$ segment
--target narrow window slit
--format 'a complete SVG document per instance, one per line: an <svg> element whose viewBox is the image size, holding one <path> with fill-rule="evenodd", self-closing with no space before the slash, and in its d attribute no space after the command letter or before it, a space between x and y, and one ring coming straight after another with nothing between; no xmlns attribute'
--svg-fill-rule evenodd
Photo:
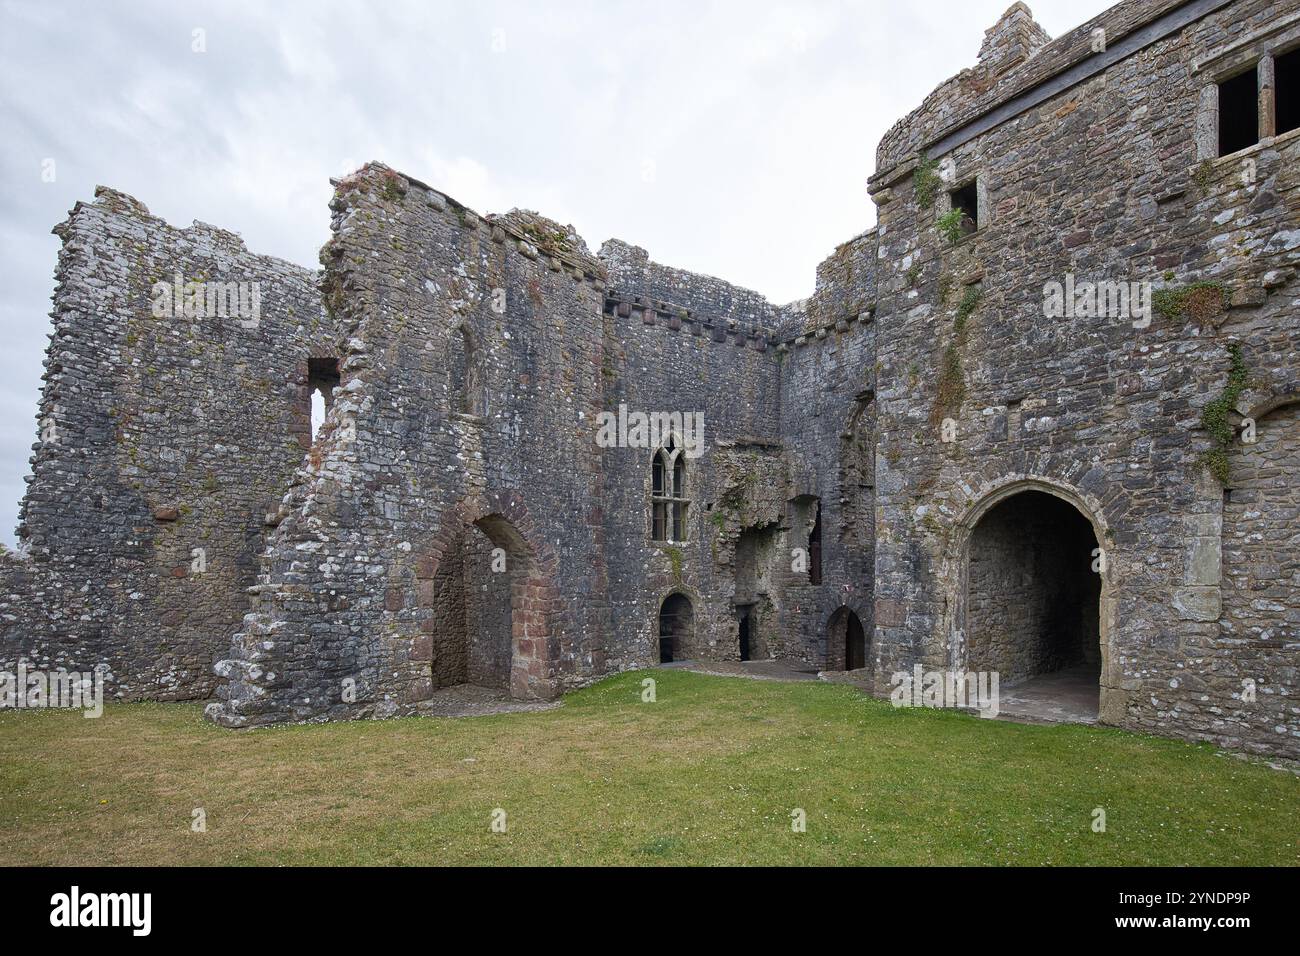
<svg viewBox="0 0 1300 956"><path fill-rule="evenodd" d="M312 439L315 440L328 410L332 404L334 390L341 380L338 359L332 357L308 359L308 390L310 397L310 415Z"/></svg>

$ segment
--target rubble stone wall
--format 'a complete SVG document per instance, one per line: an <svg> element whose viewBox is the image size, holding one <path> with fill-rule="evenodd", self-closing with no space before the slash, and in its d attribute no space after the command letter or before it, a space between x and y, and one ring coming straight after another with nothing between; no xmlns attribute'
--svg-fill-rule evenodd
<svg viewBox="0 0 1300 956"><path fill-rule="evenodd" d="M18 535L24 550L0 561L0 659L7 667L24 658L30 667L87 671L104 664L113 677L106 685L116 697L172 700L210 697L218 681L213 669L243 617L266 538L266 514L276 509L311 440L307 358L337 353L339 328L321 308L315 273L279 260L251 254L237 235L205 224L174 229L129 196L100 187L93 203L79 203L55 232L62 240L37 437Z"/></svg>

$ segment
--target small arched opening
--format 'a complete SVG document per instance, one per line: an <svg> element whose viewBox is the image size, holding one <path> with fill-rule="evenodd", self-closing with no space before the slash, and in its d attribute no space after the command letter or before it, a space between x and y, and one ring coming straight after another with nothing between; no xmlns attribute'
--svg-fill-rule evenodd
<svg viewBox="0 0 1300 956"><path fill-rule="evenodd" d="M868 666L868 651L869 641L860 618L852 608L841 607L831 617L827 625L826 670L858 670Z"/></svg>
<svg viewBox="0 0 1300 956"><path fill-rule="evenodd" d="M682 660L688 651L694 624L693 615L693 607L688 597L680 593L673 593L664 600L659 611L658 620L659 658L661 663L670 663L676 660Z"/></svg>

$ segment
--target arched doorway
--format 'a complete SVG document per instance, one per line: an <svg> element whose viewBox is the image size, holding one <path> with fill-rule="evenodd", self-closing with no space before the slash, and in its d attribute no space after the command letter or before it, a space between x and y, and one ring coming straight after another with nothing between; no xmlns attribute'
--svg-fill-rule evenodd
<svg viewBox="0 0 1300 956"><path fill-rule="evenodd" d="M658 617L659 658L661 663L669 663L683 659L688 652L693 626L693 608L689 598L679 592L668 596L661 606Z"/></svg>
<svg viewBox="0 0 1300 956"><path fill-rule="evenodd" d="M533 524L519 494L510 492L465 499L442 514L439 531L428 539L414 565L417 632L404 660L413 677L412 696L416 702L446 688L464 684L505 692L517 699L548 698L556 692L555 645L551 631L555 591L551 580L558 560L544 541L535 546L520 530ZM401 588L391 588L385 601L389 610L400 610L405 602Z"/></svg>
<svg viewBox="0 0 1300 956"><path fill-rule="evenodd" d="M1102 660L1101 639L1101 597L1105 562L1091 521L1070 500L1046 490L1028 488L1003 496L981 513L970 533L966 562L965 639L964 671L997 673L1005 712L1019 711L1062 720L1095 720L1098 712Z"/></svg>
<svg viewBox="0 0 1300 956"><path fill-rule="evenodd" d="M421 591L421 607L425 616L422 629L428 636L428 656L432 692L463 684L502 690L511 689L515 644L514 637L516 612L532 570L531 554L518 533L501 516L489 515L465 526L444 551L435 573Z"/></svg>
<svg viewBox="0 0 1300 956"><path fill-rule="evenodd" d="M853 609L841 606L831 617L827 625L827 657L826 670L858 670L868 666L868 641L861 619Z"/></svg>

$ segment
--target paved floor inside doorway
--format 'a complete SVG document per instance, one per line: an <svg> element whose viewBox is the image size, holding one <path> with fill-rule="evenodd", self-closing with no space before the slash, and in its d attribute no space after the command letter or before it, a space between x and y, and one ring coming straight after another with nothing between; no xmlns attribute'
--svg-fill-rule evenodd
<svg viewBox="0 0 1300 956"><path fill-rule="evenodd" d="M1094 724L1098 721L1099 699L1099 674L1096 668L1082 666L1036 676L1016 683L999 686L999 719L1025 722ZM768 660L739 662L700 661L687 660L658 665L663 668L688 670L709 675L785 681L801 681L822 680L853 685L869 694L868 672L818 672L816 668L803 662L782 660Z"/></svg>
<svg viewBox="0 0 1300 956"><path fill-rule="evenodd" d="M1094 724L1098 721L1099 701L1099 672L1095 667L1082 666L1040 675L1014 684L999 686L999 718L1037 722Z"/></svg>

